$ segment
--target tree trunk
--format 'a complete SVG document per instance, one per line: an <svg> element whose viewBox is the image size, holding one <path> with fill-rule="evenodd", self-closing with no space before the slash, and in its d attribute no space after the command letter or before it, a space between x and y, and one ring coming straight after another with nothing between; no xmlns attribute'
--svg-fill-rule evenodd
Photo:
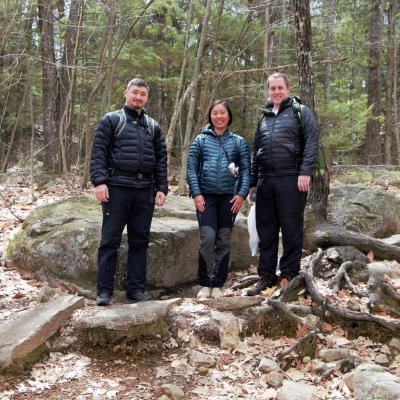
<svg viewBox="0 0 400 400"><path fill-rule="evenodd" d="M190 0L189 5L189 9L187 13L187 17L185 29L185 38L184 51L178 86L175 99L174 110L171 119L167 135L167 155L169 162L171 159L172 153L175 134L176 126L182 106L181 98L183 91L185 79L187 64L188 52L189 36L192 19L193 9L193 0Z"/></svg>
<svg viewBox="0 0 400 400"><path fill-rule="evenodd" d="M333 41L333 32L335 19L335 15L334 13L336 0L325 0L325 5L327 17L327 28L326 39L325 56L325 60L330 60L331 56ZM331 99L331 84L332 66L329 62L325 65L324 84L324 96L325 104L329 103Z"/></svg>
<svg viewBox="0 0 400 400"><path fill-rule="evenodd" d="M55 170L58 160L58 154L59 146L57 132L57 125L58 117L57 112L58 90L58 84L54 48L54 28L53 2L50 0L38 0L39 15L41 22L41 38L40 38L42 62L42 77L43 81L42 86L43 122L43 135L45 144L44 155L44 168L51 171Z"/></svg>
<svg viewBox="0 0 400 400"><path fill-rule="evenodd" d="M207 2L202 24L202 28L195 64L192 81L193 86L191 92L185 132L183 145L182 148L182 154L179 185L178 189L181 193L185 191L186 187L187 160L189 147L192 135L192 129L194 116L195 106L197 98L198 88L198 83L201 66L201 61L204 51L205 43L208 27L209 18L211 13L211 6L212 0L207 0Z"/></svg>
<svg viewBox="0 0 400 400"><path fill-rule="evenodd" d="M246 73L243 77L243 98L242 113L241 117L242 121L241 128L241 134L245 136L248 132L249 110L249 98L251 79L251 74ZM250 67L251 63L251 52L248 47L244 52L244 63L246 69Z"/></svg>
<svg viewBox="0 0 400 400"><path fill-rule="evenodd" d="M398 90L398 83L400 79L400 63L399 50L397 40L395 42L395 55L394 55L397 74L395 69L393 80L393 127L393 134L395 145L393 149L393 158L400 166L400 131L399 120L398 116L400 111L400 93Z"/></svg>
<svg viewBox="0 0 400 400"><path fill-rule="evenodd" d="M295 28L296 52L298 64L298 73L300 88L301 100L315 113L314 88L313 68L312 59L312 37L310 11L308 0L293 0L293 5ZM314 171L314 178L308 200L308 206L306 212L309 216L308 220L310 225L305 230L312 230L315 225L320 222L326 220L329 189L329 177L328 170L326 166L322 147L320 145L320 154L317 166Z"/></svg>
<svg viewBox="0 0 400 400"><path fill-rule="evenodd" d="M370 117L367 122L366 129L366 160L368 165L372 165L381 164L383 160L382 153L382 149L380 135L380 126L379 117L381 113L381 49L380 51L382 37L383 25L382 0L372 0L371 9L371 14L369 38L369 56L368 79L368 107L371 107Z"/></svg>
<svg viewBox="0 0 400 400"><path fill-rule="evenodd" d="M393 89L396 60L396 48L395 25L395 16L397 8L397 0L390 0L387 14L388 16L388 33L387 65L386 88L385 120L385 137L384 135L385 163L390 165L392 162L392 143L394 143L393 136L393 119L394 103L394 94Z"/></svg>
<svg viewBox="0 0 400 400"><path fill-rule="evenodd" d="M272 62L271 58L273 43L274 32L271 26L271 11L272 5L267 4L265 8L264 23L264 28L265 32L264 37L263 63L264 70L263 76L264 74L264 85L263 96L264 100L268 98L268 88L267 84L268 74L266 70L270 67Z"/></svg>

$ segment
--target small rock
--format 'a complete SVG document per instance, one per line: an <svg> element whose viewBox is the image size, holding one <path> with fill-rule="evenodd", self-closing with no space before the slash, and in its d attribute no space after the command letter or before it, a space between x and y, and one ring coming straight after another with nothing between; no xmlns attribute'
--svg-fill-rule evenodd
<svg viewBox="0 0 400 400"><path fill-rule="evenodd" d="M182 389L176 385L174 384L163 384L161 387L163 391L163 393L167 395L173 399L171 400L178 400L183 398L184 397L184 393Z"/></svg>
<svg viewBox="0 0 400 400"><path fill-rule="evenodd" d="M321 349L319 353L321 359L326 362L331 362L347 358L350 356L350 351L347 349Z"/></svg>
<svg viewBox="0 0 400 400"><path fill-rule="evenodd" d="M400 354L395 356L395 360L396 362L400 362Z"/></svg>
<svg viewBox="0 0 400 400"><path fill-rule="evenodd" d="M353 381L353 372L351 372L344 374L342 377L343 382L344 382L349 389L353 392L354 388Z"/></svg>
<svg viewBox="0 0 400 400"><path fill-rule="evenodd" d="M167 395L163 395L157 400L171 400L170 397L166 396Z"/></svg>
<svg viewBox="0 0 400 400"><path fill-rule="evenodd" d="M48 286L43 286L40 290L36 301L38 304L41 303L46 303L59 294L55 289Z"/></svg>
<svg viewBox="0 0 400 400"><path fill-rule="evenodd" d="M280 369L279 365L274 361L270 359L264 358L262 358L258 366L258 370L266 374L267 374L273 371L279 371Z"/></svg>
<svg viewBox="0 0 400 400"><path fill-rule="evenodd" d="M313 359L311 362L312 368L312 372L317 373L315 374L320 374L326 371L327 371L328 367L325 363L320 360L316 359Z"/></svg>
<svg viewBox="0 0 400 400"><path fill-rule="evenodd" d="M271 371L266 377L266 381L268 385L274 388L277 388L281 386L284 379L284 375L282 373L275 371Z"/></svg>
<svg viewBox="0 0 400 400"><path fill-rule="evenodd" d="M191 350L189 353L189 357L190 363L194 366L198 366L198 367L202 366L207 367L211 367L215 365L216 363L215 359L212 357L195 350Z"/></svg>
<svg viewBox="0 0 400 400"><path fill-rule="evenodd" d="M384 345L380 348L379 352L388 355L392 354L391 353L390 348L386 345Z"/></svg>
<svg viewBox="0 0 400 400"><path fill-rule="evenodd" d="M240 340L240 326L238 318L232 314L227 312L211 311L211 318L217 322L219 331L220 347L223 349L233 349L239 344Z"/></svg>
<svg viewBox="0 0 400 400"><path fill-rule="evenodd" d="M392 338L389 343L389 346L396 349L396 350L400 351L400 339L396 338Z"/></svg>
<svg viewBox="0 0 400 400"><path fill-rule="evenodd" d="M315 399L316 394L317 390L317 387L304 383L297 382L293 382L288 380L284 380L282 388L279 391L277 398L277 400L311 400Z"/></svg>
<svg viewBox="0 0 400 400"><path fill-rule="evenodd" d="M312 359L308 356L306 356L302 359L302 363L304 364L308 364L311 360Z"/></svg>
<svg viewBox="0 0 400 400"><path fill-rule="evenodd" d="M319 317L313 314L307 314L305 317L306 321L312 326L316 327L319 321Z"/></svg>
<svg viewBox="0 0 400 400"><path fill-rule="evenodd" d="M204 366L200 366L198 369L198 374L204 376L208 374L209 370L208 368Z"/></svg>
<svg viewBox="0 0 400 400"><path fill-rule="evenodd" d="M353 300L350 300L349 302L348 300L347 307L349 310L359 312L360 310L360 305L357 301Z"/></svg>
<svg viewBox="0 0 400 400"><path fill-rule="evenodd" d="M374 359L375 362L380 365L387 366L389 365L390 361L387 356L386 354L378 354Z"/></svg>
<svg viewBox="0 0 400 400"><path fill-rule="evenodd" d="M296 368L289 368L286 372L287 376L289 376L291 380L296 381L296 382L301 380L305 378L305 377L304 373L303 373Z"/></svg>

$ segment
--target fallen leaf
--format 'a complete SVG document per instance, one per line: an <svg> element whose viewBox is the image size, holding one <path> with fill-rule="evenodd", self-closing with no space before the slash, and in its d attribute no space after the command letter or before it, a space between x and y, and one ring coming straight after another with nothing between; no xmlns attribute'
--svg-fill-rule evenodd
<svg viewBox="0 0 400 400"><path fill-rule="evenodd" d="M370 262L374 261L374 252L371 250L370 250L367 255L368 258Z"/></svg>

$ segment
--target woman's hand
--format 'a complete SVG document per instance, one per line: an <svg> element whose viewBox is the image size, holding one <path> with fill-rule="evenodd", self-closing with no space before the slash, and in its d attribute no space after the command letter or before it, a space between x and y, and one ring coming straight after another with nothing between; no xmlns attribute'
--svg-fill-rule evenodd
<svg viewBox="0 0 400 400"><path fill-rule="evenodd" d="M194 201L196 208L196 210L200 212L204 212L205 210L205 204L204 197L201 195L197 195L194 197Z"/></svg>
<svg viewBox="0 0 400 400"><path fill-rule="evenodd" d="M236 214L238 213L244 201L244 199L243 197L239 195L235 195L230 202L230 203L234 203L233 204L231 208L231 211Z"/></svg>

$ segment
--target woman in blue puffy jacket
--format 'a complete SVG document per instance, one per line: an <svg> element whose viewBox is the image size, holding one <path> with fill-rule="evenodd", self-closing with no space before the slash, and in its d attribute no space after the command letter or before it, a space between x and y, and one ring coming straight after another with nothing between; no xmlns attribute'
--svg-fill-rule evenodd
<svg viewBox="0 0 400 400"><path fill-rule="evenodd" d="M198 275L198 281L201 287L197 297L202 298L212 297L217 298L223 295L222 288L227 278L230 252L230 238L235 218L248 194L249 186L250 160L248 146L242 137L232 132L228 128L232 121L232 113L226 101L217 100L213 103L208 112L208 124L193 141L189 150L187 176L190 192L195 204L200 233L200 241Z"/></svg>

